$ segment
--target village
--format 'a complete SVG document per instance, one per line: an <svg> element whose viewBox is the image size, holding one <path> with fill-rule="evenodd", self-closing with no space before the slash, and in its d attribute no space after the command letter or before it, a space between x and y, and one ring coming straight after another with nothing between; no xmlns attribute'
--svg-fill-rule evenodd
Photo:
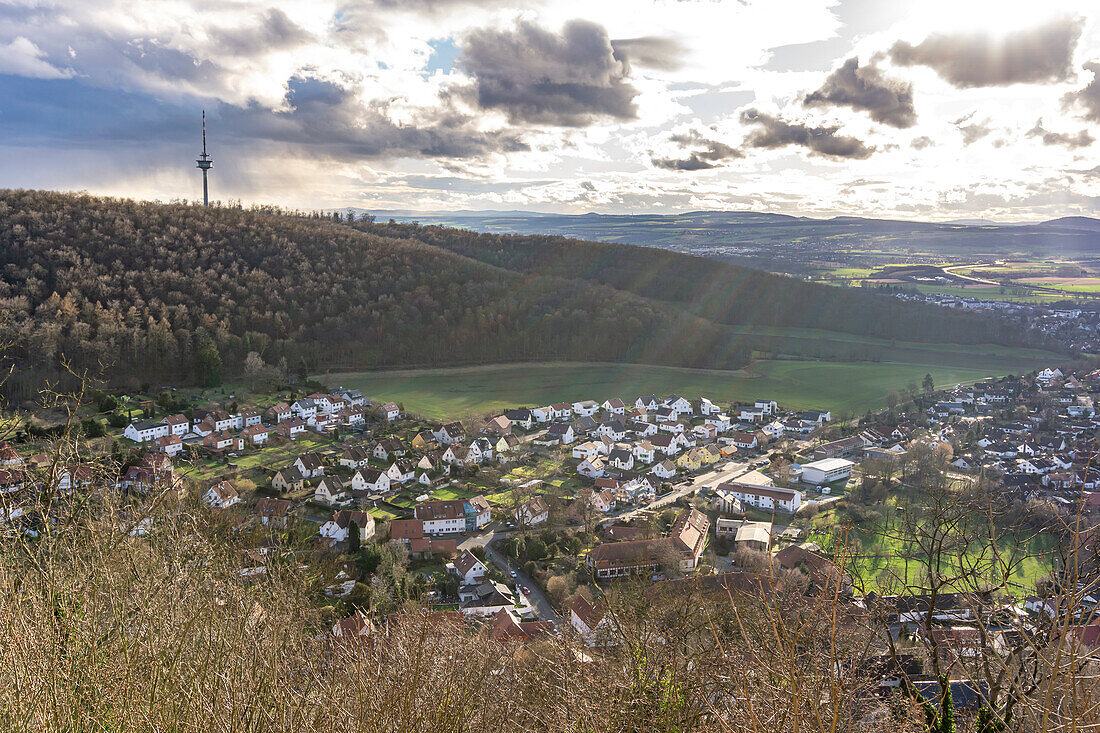
<svg viewBox="0 0 1100 733"><path fill-rule="evenodd" d="M628 401L615 397L510 409L472 421L434 423L406 413L394 402L373 402L355 389L320 390L230 412L224 403L156 416L161 407L139 402L143 416L118 429L116 439L138 456L118 479L118 488L142 496L169 486L266 533L265 554L303 536L316 557L336 560L324 597L344 602L348 615L331 629L334 635L360 637L382 632L387 608L363 595L376 592L362 558L383 556L408 571L411 597L456 623L482 625L495 640L529 640L542 635L569 635L594 648L615 643L615 624L602 598L623 582L673 589L691 578L714 590L752 590L764 574L812 594L835 582L852 609L865 609L855 572L822 543L812 518L839 502L873 502L873 491L902 492L911 462L934 460L948 479L992 487L1007 499L1036 503L1064 517L1100 514L1094 397L1100 390L1100 373L1045 369L1026 377L995 379L938 392L928 381L910 403L838 425L827 410L789 410L769 399L722 405L704 397L642 395ZM26 456L7 443L0 451L0 488L8 498L7 523L35 533L43 518L21 513L18 502L24 473L46 467L45 455ZM943 594L934 601L946 644L967 643L975 617L961 594ZM1060 613L1048 582L1021 588L994 604L1025 617ZM901 597L891 628L900 635L918 632L921 598ZM58 488L70 492L93 478L79 465L54 467ZM1090 643L1100 643L1100 618L1077 608L1074 619ZM239 570L243 578L264 574L259 554Z"/></svg>

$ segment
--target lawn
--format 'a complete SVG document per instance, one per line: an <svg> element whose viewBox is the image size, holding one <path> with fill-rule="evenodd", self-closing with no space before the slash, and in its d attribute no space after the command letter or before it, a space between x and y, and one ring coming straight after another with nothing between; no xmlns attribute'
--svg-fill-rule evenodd
<svg viewBox="0 0 1100 733"><path fill-rule="evenodd" d="M866 591L893 592L890 586L894 578L905 578L908 583L921 583L924 566L912 558L906 563L906 549L897 538L884 537L880 526L852 526L849 533L846 521L839 518L831 507L815 515L809 539L834 552L837 544L847 538L849 559L847 570L860 579ZM1034 592L1036 582L1051 571L1052 563L1050 555L1054 542L1052 537L1041 535L1033 538L1024 546L1025 557L1012 575L1010 592L1021 596ZM1003 552L1010 552L1013 538L1006 536L1000 544Z"/></svg>
<svg viewBox="0 0 1100 733"><path fill-rule="evenodd" d="M1025 372L1060 360L1057 355L1031 350L1014 350L985 345L968 347L971 358L980 353L983 367L949 366L944 354L929 350L926 361L903 363L858 363L764 360L738 371L698 370L623 364L543 363L492 365L477 367L334 373L322 377L328 384L360 389L374 400L394 400L406 410L432 419L457 418L520 406L535 406L555 402L618 397L631 400L640 395L677 393L690 397L704 395L723 402L768 398L794 409L816 408L831 410L837 415L855 414L883 406L883 399L888 391L905 389L910 383L920 384L926 373L931 373L938 387L977 381L989 376Z"/></svg>

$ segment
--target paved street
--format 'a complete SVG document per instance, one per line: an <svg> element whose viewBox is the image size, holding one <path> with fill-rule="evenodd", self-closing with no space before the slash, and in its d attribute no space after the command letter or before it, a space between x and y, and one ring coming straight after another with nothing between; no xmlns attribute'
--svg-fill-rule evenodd
<svg viewBox="0 0 1100 733"><path fill-rule="evenodd" d="M471 549L475 547L484 547L486 552L486 558L504 572L505 576L510 578L510 574L513 569L518 573L514 582L527 587L532 592L525 596L526 600L536 611L540 619L553 621L558 628L562 623L562 617L554 610L549 601L540 589L522 570L519 566L513 566L509 560L491 546L492 542L498 539L504 539L512 534L507 531L489 531L466 539L459 545L459 549Z"/></svg>
<svg viewBox="0 0 1100 733"><path fill-rule="evenodd" d="M608 524L618 520L629 520L645 513L674 503L684 496L693 495L705 485L714 487L721 483L729 481L749 470L749 461L732 461L722 467L708 472L696 475L689 483L677 485L673 491L646 506L619 513L611 513L601 523Z"/></svg>

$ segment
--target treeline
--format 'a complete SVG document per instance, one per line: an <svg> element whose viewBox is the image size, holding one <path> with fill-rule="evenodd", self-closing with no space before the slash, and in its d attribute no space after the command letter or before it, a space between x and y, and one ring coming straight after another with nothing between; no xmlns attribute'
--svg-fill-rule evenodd
<svg viewBox="0 0 1100 733"><path fill-rule="evenodd" d="M775 346L730 328L742 324L803 326L907 340L1022 343L1022 335L994 321L897 302L893 299L813 285L708 260L645 248L587 243L551 237L502 237L441 228L383 224L263 208L205 208L40 191L0 191L0 337L22 372L4 385L10 396L29 396L46 379L63 375L63 365L105 374L111 381L208 380L240 373L250 351L289 372L318 368L456 364L545 359L617 361L704 368L737 368L750 361L754 348ZM799 355L843 359L836 343L801 343Z"/></svg>
<svg viewBox="0 0 1100 733"><path fill-rule="evenodd" d="M514 272L582 278L651 299L670 303L707 319L724 324L813 328L882 338L937 343L991 343L1010 346L1035 345L1022 329L1003 319L974 314L951 312L932 305L905 302L867 292L801 281L706 258L688 256L656 248L580 241L556 236L501 235L414 224L375 223L363 221L350 225L381 235L414 239Z"/></svg>
<svg viewBox="0 0 1100 733"><path fill-rule="evenodd" d="M267 363L298 367L439 364L531 359L635 361L668 365L737 367L750 357L722 327L663 304L578 278L514 273L418 241L365 233L337 222L257 210L161 204L38 191L4 191L0 195L0 337L14 344L10 352L24 373L6 387L21 397L61 370L62 360L121 380L192 379L208 370L213 348L226 373L239 372L249 351L258 351Z"/></svg>

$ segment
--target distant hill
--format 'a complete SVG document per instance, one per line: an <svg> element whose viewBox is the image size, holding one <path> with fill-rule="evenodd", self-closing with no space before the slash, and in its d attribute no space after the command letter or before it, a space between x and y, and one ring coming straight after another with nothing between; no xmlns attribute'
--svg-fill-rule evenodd
<svg viewBox="0 0 1100 733"><path fill-rule="evenodd" d="M1084 217L1067 217L1037 224L999 223L972 221L950 222L922 222L875 219L849 216L821 219L757 212L696 211L679 214L583 215L487 213L463 212L391 216L398 221L444 225L491 233L552 234L598 241L627 243L706 255L768 268L769 248L805 242L816 253L840 252L855 248L881 249L901 255L916 250L952 256L995 257L1023 253L1046 257L1100 255L1100 220ZM781 270L795 271L788 261ZM392 217L380 214L380 222Z"/></svg>
<svg viewBox="0 0 1100 733"><path fill-rule="evenodd" d="M0 191L0 337L13 345L6 353L28 371L24 382L7 384L8 391L24 395L45 377L58 374L64 359L79 369L106 365L111 380L193 379L216 348L227 374L240 373L247 352L258 351L268 363L297 368L459 364L545 359L626 362L706 368L733 368L745 365L756 351L808 358L890 360L890 347L853 336L910 342L1027 345L1025 334L1001 321L912 304L869 292L816 285L723 263L653 249L586 242L546 236L503 237L441 227L337 221L330 217L285 213L269 209L203 208L37 191ZM747 334L755 326L818 330L843 336Z"/></svg>

